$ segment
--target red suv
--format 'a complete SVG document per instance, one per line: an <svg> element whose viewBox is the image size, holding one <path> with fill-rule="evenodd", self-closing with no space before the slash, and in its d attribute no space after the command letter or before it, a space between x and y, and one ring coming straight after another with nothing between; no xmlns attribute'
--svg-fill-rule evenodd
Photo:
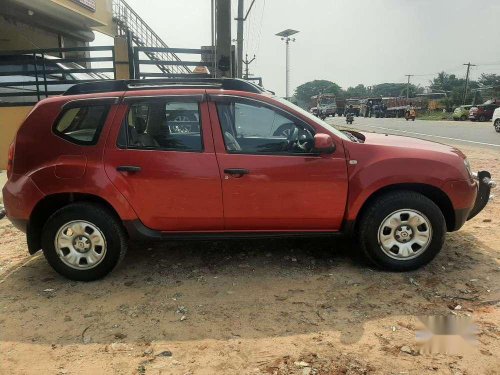
<svg viewBox="0 0 500 375"><path fill-rule="evenodd" d="M26 231L29 253L41 250L53 268L66 277L77 280L94 280L108 274L125 255L128 239L170 239L193 238L204 239L351 234L357 239L357 247L375 264L382 268L401 271L414 269L430 261L442 247L446 231L455 231L485 207L494 183L486 170L473 175L465 156L460 151L445 145L404 137L338 130L298 107L246 81L229 79L100 82L75 85L64 95L43 100L35 106L19 130L9 152L8 181L3 191L7 216L20 229Z"/></svg>
<svg viewBox="0 0 500 375"><path fill-rule="evenodd" d="M489 101L483 104L473 107L469 110L469 120L482 122L485 121L490 121L496 108L500 106L496 101Z"/></svg>

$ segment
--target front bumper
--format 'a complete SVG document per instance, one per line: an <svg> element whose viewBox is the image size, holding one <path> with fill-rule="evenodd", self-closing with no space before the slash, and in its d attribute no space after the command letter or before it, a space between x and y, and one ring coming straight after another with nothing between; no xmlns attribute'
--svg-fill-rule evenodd
<svg viewBox="0 0 500 375"><path fill-rule="evenodd" d="M478 190L476 199L474 205L467 218L468 221L473 218L483 210L487 204L493 197L490 190L496 187L496 182L491 178L491 174L487 171L481 171L476 174L474 174L474 178L478 181Z"/></svg>

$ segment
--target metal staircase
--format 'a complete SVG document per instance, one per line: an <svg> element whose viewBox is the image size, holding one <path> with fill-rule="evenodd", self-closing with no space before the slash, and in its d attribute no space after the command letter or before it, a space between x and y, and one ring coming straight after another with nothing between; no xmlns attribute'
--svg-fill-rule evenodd
<svg viewBox="0 0 500 375"><path fill-rule="evenodd" d="M128 4L124 0L113 0L113 18L117 25L119 33L124 35L128 29L131 33L132 40L137 46L146 47L151 47L170 48ZM175 74L191 74L191 69L187 66L182 64L178 65L164 65L160 63L156 65L164 75ZM159 52L143 51L150 60L159 62L164 61L182 61L175 53L165 52Z"/></svg>

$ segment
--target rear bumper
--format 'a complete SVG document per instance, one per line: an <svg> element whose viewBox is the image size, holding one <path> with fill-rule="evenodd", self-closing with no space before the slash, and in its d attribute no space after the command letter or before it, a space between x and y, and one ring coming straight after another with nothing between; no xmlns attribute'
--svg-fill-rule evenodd
<svg viewBox="0 0 500 375"><path fill-rule="evenodd" d="M29 218L33 209L37 202L43 198L43 194L32 181L28 176L14 176L7 181L2 191L6 215L16 228L25 232Z"/></svg>
<svg viewBox="0 0 500 375"><path fill-rule="evenodd" d="M479 171L474 177L478 182L479 187L474 205L472 209L467 216L467 220L472 219L484 209L489 201L494 196L490 195L492 189L496 187L495 181L491 178L491 174L487 171Z"/></svg>

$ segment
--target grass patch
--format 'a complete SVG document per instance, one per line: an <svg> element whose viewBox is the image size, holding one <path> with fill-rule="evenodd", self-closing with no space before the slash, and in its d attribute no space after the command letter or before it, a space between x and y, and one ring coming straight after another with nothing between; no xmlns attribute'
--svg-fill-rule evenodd
<svg viewBox="0 0 500 375"><path fill-rule="evenodd" d="M441 120L453 120L452 117L452 113L448 113L448 112L444 113L440 111L435 111L431 112L418 113L416 117L420 120L430 120L434 121Z"/></svg>

